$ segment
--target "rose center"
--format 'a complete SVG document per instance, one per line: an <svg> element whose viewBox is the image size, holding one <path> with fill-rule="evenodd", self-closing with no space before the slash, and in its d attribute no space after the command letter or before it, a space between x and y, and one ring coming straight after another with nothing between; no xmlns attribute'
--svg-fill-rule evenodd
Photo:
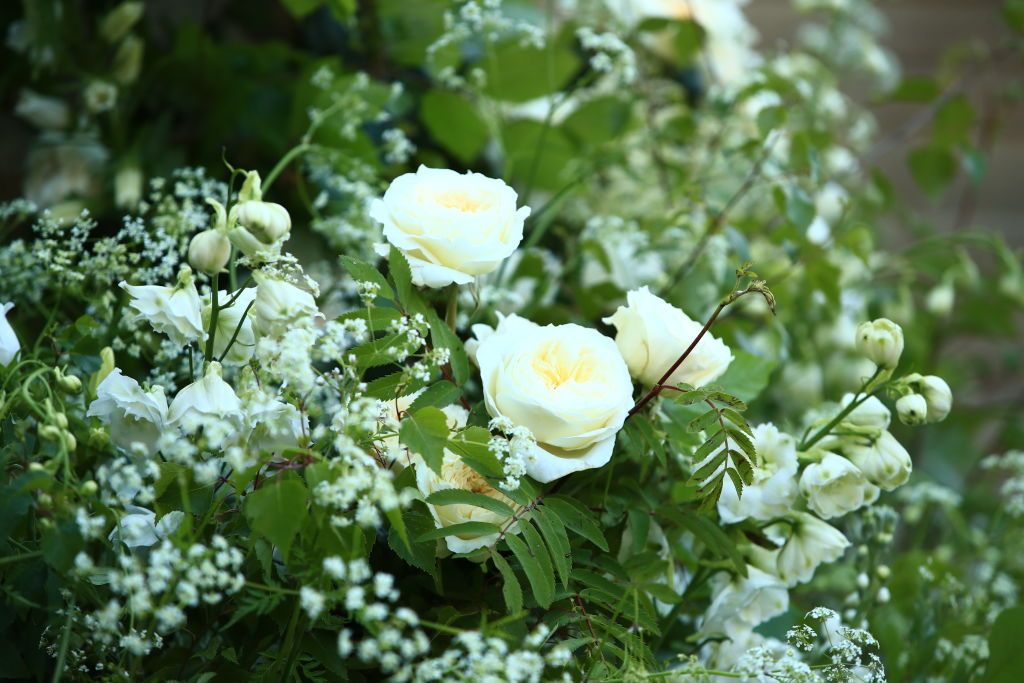
<svg viewBox="0 0 1024 683"><path fill-rule="evenodd" d="M589 381L594 375L595 365L591 356L587 351L574 350L575 352L566 349L560 344L556 342L551 342L540 347L533 357L531 364L533 369L549 389L555 389L570 381L581 383Z"/></svg>

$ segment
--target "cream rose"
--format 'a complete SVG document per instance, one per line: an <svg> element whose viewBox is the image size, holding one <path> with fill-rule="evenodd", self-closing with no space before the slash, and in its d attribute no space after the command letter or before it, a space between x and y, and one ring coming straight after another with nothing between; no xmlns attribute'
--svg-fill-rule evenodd
<svg viewBox="0 0 1024 683"><path fill-rule="evenodd" d="M613 315L603 320L612 325L618 330L615 341L633 377L648 385L654 385L696 338L703 326L689 318L684 312L651 293L646 286L627 293L627 305L619 307ZM708 332L684 361L667 380L668 384L686 383L699 388L723 376L733 358L730 348Z"/></svg>
<svg viewBox="0 0 1024 683"><path fill-rule="evenodd" d="M432 169L421 165L416 173L403 174L393 181L382 198L374 201L370 209L370 216L382 224L384 237L408 259L415 285L435 288L453 284L468 284L477 276L494 271L502 261L514 252L522 240L524 222L531 212L528 207L516 208L517 193L502 181L474 173L461 174L445 169ZM377 245L381 255L387 254L388 245Z"/></svg>
<svg viewBox="0 0 1024 683"><path fill-rule="evenodd" d="M445 450L440 476L417 457L415 461L417 487L424 497L441 490L456 489L482 494L500 501L515 509L515 504L506 496L488 484L482 476L466 464L455 453ZM468 504L437 505L428 503L428 508L438 529L467 522L488 522L504 529L511 516ZM480 548L492 545L497 541L499 533L481 535L452 535L444 538L449 550L455 553L468 553ZM514 532L516 528L510 528L509 532Z"/></svg>
<svg viewBox="0 0 1024 683"><path fill-rule="evenodd" d="M486 407L492 417L504 417L531 431L537 443L525 462L527 474L544 484L573 472L602 466L610 460L616 436L633 404L629 372L613 341L596 331L573 324L541 326L513 315L502 319L496 330L481 339L475 355L480 368Z"/></svg>

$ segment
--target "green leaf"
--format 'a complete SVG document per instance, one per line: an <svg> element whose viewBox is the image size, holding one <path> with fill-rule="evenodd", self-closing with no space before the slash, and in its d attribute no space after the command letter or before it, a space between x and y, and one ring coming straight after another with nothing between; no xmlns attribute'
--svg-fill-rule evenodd
<svg viewBox="0 0 1024 683"><path fill-rule="evenodd" d="M394 308L373 306L375 307L354 310L343 313L336 320L343 321L355 319L366 320L370 332L380 332L389 329L390 324L401 317L401 312Z"/></svg>
<svg viewBox="0 0 1024 683"><path fill-rule="evenodd" d="M448 91L438 90L431 90L424 95L421 104L421 118L427 130L434 139L461 162L468 164L478 156L489 137L487 125L474 106L460 95Z"/></svg>
<svg viewBox="0 0 1024 683"><path fill-rule="evenodd" d="M723 450L718 453L691 475L691 481L698 482L702 482L712 476L723 464L727 457L727 453Z"/></svg>
<svg viewBox="0 0 1024 683"><path fill-rule="evenodd" d="M477 537L501 533L501 528L497 525L489 522L473 521L469 521L437 528L427 531L417 536L416 541L420 542L439 539L449 536L464 536Z"/></svg>
<svg viewBox="0 0 1024 683"><path fill-rule="evenodd" d="M389 274L393 282L400 303L408 310L413 302L413 289L411 272L407 257L399 250L392 247L388 253Z"/></svg>
<svg viewBox="0 0 1024 683"><path fill-rule="evenodd" d="M436 578L437 574L436 559L436 541L421 542L417 540L421 535L435 529L433 518L420 502L416 500L411 507L401 512L410 540L408 546L400 539L394 527L390 531L388 537L388 544L402 560L411 565Z"/></svg>
<svg viewBox="0 0 1024 683"><path fill-rule="evenodd" d="M503 469L501 464L490 450L489 445L492 435L487 429L477 426L472 426L463 430L449 439L447 445L448 449L460 456L464 462L477 472L486 477L503 477Z"/></svg>
<svg viewBox="0 0 1024 683"><path fill-rule="evenodd" d="M445 381L441 381L429 387L414 400L412 404L408 407L409 412L415 412L420 409L429 406L433 406L441 408L456 402L461 394L460 388L451 382Z"/></svg>
<svg viewBox="0 0 1024 683"><path fill-rule="evenodd" d="M447 348L450 352L450 363L454 380L459 386L463 386L469 378L470 371L468 358L463 343L448 325L432 309L427 312L427 317L430 328L431 342L435 348Z"/></svg>
<svg viewBox="0 0 1024 683"><path fill-rule="evenodd" d="M244 512L251 528L278 547L283 557L287 559L292 542L304 523L308 515L308 492L302 480L296 476L288 474L265 480L263 485L245 497Z"/></svg>
<svg viewBox="0 0 1024 683"><path fill-rule="evenodd" d="M1024 630L1024 607L1017 606L1003 610L996 619L989 635L989 657L983 683L1015 683L1020 680L1021 671L1024 670L1024 649L1020 645L1020 637Z"/></svg>
<svg viewBox="0 0 1024 683"><path fill-rule="evenodd" d="M752 430L744 417L738 412L730 408L726 408L721 411L723 416L749 436L753 436Z"/></svg>
<svg viewBox="0 0 1024 683"><path fill-rule="evenodd" d="M551 557L564 587L568 589L572 566L570 545L564 524L556 514L548 510L543 505L534 509L531 514L531 519L536 523L548 546Z"/></svg>
<svg viewBox="0 0 1024 683"><path fill-rule="evenodd" d="M526 539L525 543L515 535L507 535L505 540L522 567L528 579L536 601L543 609L549 607L554 598L554 575L549 555L538 532L527 520L519 520L519 530Z"/></svg>
<svg viewBox="0 0 1024 683"><path fill-rule="evenodd" d="M385 299L394 300L394 292L384 276L373 266L363 261L343 254L339 259L342 266L352 277L356 281L372 282L376 284L380 287L379 296Z"/></svg>
<svg viewBox="0 0 1024 683"><path fill-rule="evenodd" d="M406 380L405 373L401 371L397 371L378 378L368 383L365 393L368 396L384 400L391 400L399 396L399 392L412 393L408 391L403 391Z"/></svg>
<svg viewBox="0 0 1024 683"><path fill-rule="evenodd" d="M439 408L428 406L414 413L410 413L402 420L399 431L400 440L412 453L420 455L431 469L440 475L443 462L443 456L449 433L446 416Z"/></svg>
<svg viewBox="0 0 1024 683"><path fill-rule="evenodd" d="M579 58L574 50L572 33L569 31L554 39L552 43L543 47L536 47L526 44L519 38L506 39L489 48L489 55L480 63L486 75L485 94L506 101L525 102L560 90L579 67Z"/></svg>
<svg viewBox="0 0 1024 683"><path fill-rule="evenodd" d="M687 427L687 431L694 433L706 430L717 423L719 418L719 414L717 409L710 409L696 418L690 421Z"/></svg>
<svg viewBox="0 0 1024 683"><path fill-rule="evenodd" d="M449 505L468 505L489 510L498 514L512 516L515 512L508 504L490 496L461 489L452 489L437 490L426 497L426 503L442 506Z"/></svg>
<svg viewBox="0 0 1024 683"><path fill-rule="evenodd" d="M84 541L76 524L71 521L64 521L45 530L42 536L41 545L44 561L59 572L67 572L74 563L74 558L84 545Z"/></svg>
<svg viewBox="0 0 1024 683"><path fill-rule="evenodd" d="M912 176L917 184L925 193L934 198L942 192L952 181L956 175L957 167L956 159L948 148L934 145L915 149L909 152L907 159L908 166Z"/></svg>
<svg viewBox="0 0 1024 683"><path fill-rule="evenodd" d="M730 537L714 522L706 517L682 512L669 511L668 515L676 522L688 530L716 556L728 558L734 565L738 573L745 577L747 573L744 557Z"/></svg>
<svg viewBox="0 0 1024 683"><path fill-rule="evenodd" d="M396 359L394 349L406 343L406 334L390 334L389 335L375 339L354 347L350 352L355 357L357 366L361 369L366 369L394 363Z"/></svg>
<svg viewBox="0 0 1024 683"><path fill-rule="evenodd" d="M746 434L736 429L730 428L727 430L730 437L752 461L756 459L756 449L751 439Z"/></svg>
<svg viewBox="0 0 1024 683"><path fill-rule="evenodd" d="M576 500L564 495L551 495L545 497L544 502L546 508L557 514L566 527L591 542L605 552L609 552L609 547L602 530L592 512Z"/></svg>
<svg viewBox="0 0 1024 683"><path fill-rule="evenodd" d="M509 614L517 614L523 610L523 598L521 586L516 576L508 562L500 553L493 552L491 556L503 579L503 595L507 608Z"/></svg>
<svg viewBox="0 0 1024 683"><path fill-rule="evenodd" d="M734 358L727 371L716 384L724 391L746 402L750 402L756 399L768 385L769 379L777 364L776 360L763 358L742 350L734 350Z"/></svg>
<svg viewBox="0 0 1024 683"><path fill-rule="evenodd" d="M701 462L717 448L723 444L726 437L726 432L720 429L708 438L696 451L693 457L693 461L697 463Z"/></svg>
<svg viewBox="0 0 1024 683"><path fill-rule="evenodd" d="M976 119L976 112L967 97L962 94L951 98L942 105L936 113L933 121L932 138L937 145L950 145L963 146L969 144L973 125Z"/></svg>
<svg viewBox="0 0 1024 683"><path fill-rule="evenodd" d="M1014 31L1020 34L1024 34L1024 0L1007 0L1003 9L1003 18L1007 25Z"/></svg>

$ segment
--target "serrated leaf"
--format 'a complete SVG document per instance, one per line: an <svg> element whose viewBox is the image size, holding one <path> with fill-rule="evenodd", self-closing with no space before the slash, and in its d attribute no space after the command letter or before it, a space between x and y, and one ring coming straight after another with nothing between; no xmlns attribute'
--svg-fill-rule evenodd
<svg viewBox="0 0 1024 683"><path fill-rule="evenodd" d="M342 266L352 277L356 281L372 282L376 284L380 287L378 295L385 299L394 300L395 296L391 287L384 276L373 266L365 262L347 255L343 255L338 258Z"/></svg>
<svg viewBox="0 0 1024 683"><path fill-rule="evenodd" d="M413 289L411 271L408 261L404 254L396 248L392 247L388 253L389 274L394 284L394 288L400 302L408 311L413 299Z"/></svg>
<svg viewBox="0 0 1024 683"><path fill-rule="evenodd" d="M437 579L436 552L436 541L421 542L417 540L419 536L435 528L433 518L426 510L420 502L416 500L411 507L402 511L403 520L410 539L408 546L402 541L393 527L388 535L388 544L401 559Z"/></svg>
<svg viewBox="0 0 1024 683"><path fill-rule="evenodd" d="M351 349L350 353L355 357L357 367L363 370L384 365L395 363L396 359L394 349L406 343L406 334L391 334L366 342Z"/></svg>
<svg viewBox="0 0 1024 683"><path fill-rule="evenodd" d="M519 581L511 567L505 558L499 553L493 552L491 556L503 580L503 586L502 590L507 609L510 615L520 613L523 608L523 599L522 590Z"/></svg>
<svg viewBox="0 0 1024 683"><path fill-rule="evenodd" d="M549 556L539 534L526 519L519 522L519 529L523 534L526 542L514 535L509 535L505 539L513 553L523 568L532 589L536 602L543 608L549 607L554 598L554 576Z"/></svg>
<svg viewBox="0 0 1024 683"><path fill-rule="evenodd" d="M750 485L753 481L753 465L743 453L731 449L729 452L735 467L738 471L745 484Z"/></svg>
<svg viewBox="0 0 1024 683"><path fill-rule="evenodd" d="M439 409L431 406L419 410L415 413L409 414L402 420L399 432L401 442L408 448L411 453L420 455L431 469L440 475L443 462L444 449L448 441L449 432L446 415Z"/></svg>
<svg viewBox="0 0 1024 683"><path fill-rule="evenodd" d="M734 408L740 411L746 411L747 407L746 403L738 397L723 391L717 387L708 392L708 398L716 402L721 403Z"/></svg>
<svg viewBox="0 0 1024 683"><path fill-rule="evenodd" d="M706 517L691 514L669 511L668 516L689 531L715 555L719 557L728 558L733 564L740 575L745 577L747 575L746 562L742 554L732 540L717 524Z"/></svg>
<svg viewBox="0 0 1024 683"><path fill-rule="evenodd" d="M297 476L281 476L269 479L260 487L246 496L244 504L244 514L251 528L258 534L263 536L277 547L286 561L292 543L308 516L308 492L303 482Z"/></svg>
<svg viewBox="0 0 1024 683"><path fill-rule="evenodd" d="M608 553L609 547L602 530L596 519L590 511L577 501L567 496L553 495L545 497L544 502L546 507L557 514L567 528L586 539L604 551Z"/></svg>
<svg viewBox="0 0 1024 683"><path fill-rule="evenodd" d="M536 523L548 546L552 560L561 580L563 587L568 588L572 566L571 549L565 526L556 514L541 506L534 509L530 518Z"/></svg>
<svg viewBox="0 0 1024 683"><path fill-rule="evenodd" d="M473 469L485 477L503 477L503 470L501 464L490 450L489 445L492 435L487 429L477 426L472 426L463 430L449 439L447 445L448 449L460 456L463 461Z"/></svg>
<svg viewBox="0 0 1024 683"><path fill-rule="evenodd" d="M708 438L694 453L693 460L698 463L702 461L716 449L724 443L726 435L725 431L719 429Z"/></svg>
<svg viewBox="0 0 1024 683"><path fill-rule="evenodd" d="M691 405L704 400L707 396L706 392L701 389L696 389L685 384L677 385L683 391L677 392L663 392L661 396L670 396L674 402L680 405Z"/></svg>
<svg viewBox="0 0 1024 683"><path fill-rule="evenodd" d="M738 412L730 408L724 408L722 411L722 415L741 430L749 436L754 436L751 428L744 417Z"/></svg>
<svg viewBox="0 0 1024 683"><path fill-rule="evenodd" d="M394 308L379 306L374 306L370 308L359 309L346 312L338 316L337 321L358 320L365 320L371 333L380 332L389 329L390 324L401 317L401 312Z"/></svg>
<svg viewBox="0 0 1024 683"><path fill-rule="evenodd" d="M441 539L448 536L465 536L476 537L501 533L501 528L497 525L489 522L473 521L468 522L464 522L433 529L420 534L415 540L418 542Z"/></svg>
<svg viewBox="0 0 1024 683"><path fill-rule="evenodd" d="M756 461L756 449L751 439L745 433L733 428L728 428L727 430L730 437L752 461Z"/></svg>
<svg viewBox="0 0 1024 683"><path fill-rule="evenodd" d="M461 386L469 379L469 361L463 343L447 324L431 309L427 315L431 336L431 342L434 348L447 348L450 353L450 364L455 383Z"/></svg>
<svg viewBox="0 0 1024 683"><path fill-rule="evenodd" d="M736 469L729 467L725 471L730 478L735 488L738 497L742 497L744 487L744 483L739 473Z"/></svg>
<svg viewBox="0 0 1024 683"><path fill-rule="evenodd" d="M435 491L426 497L426 502L433 505L443 506L450 505L468 505L489 510L497 514L511 516L515 514L514 510L508 504L490 496L465 490L452 488Z"/></svg>
<svg viewBox="0 0 1024 683"><path fill-rule="evenodd" d="M713 476L718 469L722 466L726 459L727 455L724 450L715 455L691 475L691 480L697 482L702 482Z"/></svg>
<svg viewBox="0 0 1024 683"><path fill-rule="evenodd" d="M724 470L709 480L703 483L698 493L701 498L699 508L703 512L710 514L714 512L721 495L725 474Z"/></svg>
<svg viewBox="0 0 1024 683"><path fill-rule="evenodd" d="M687 427L687 432L694 433L706 430L717 422L719 418L719 414L717 409L711 409L690 421Z"/></svg>
<svg viewBox="0 0 1024 683"><path fill-rule="evenodd" d="M406 378L402 371L397 371L383 376L369 382L364 393L368 396L384 400L390 400L400 396L399 392L410 393L402 391L405 387Z"/></svg>

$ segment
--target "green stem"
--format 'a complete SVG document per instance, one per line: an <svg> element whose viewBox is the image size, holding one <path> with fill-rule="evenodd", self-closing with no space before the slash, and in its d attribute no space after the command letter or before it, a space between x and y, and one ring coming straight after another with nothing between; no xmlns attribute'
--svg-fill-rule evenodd
<svg viewBox="0 0 1024 683"><path fill-rule="evenodd" d="M67 616L63 630L57 659L52 680L55 683L59 683L62 677L65 666L66 657L69 648L71 629L75 606L75 602L73 598L67 609Z"/></svg>
<svg viewBox="0 0 1024 683"><path fill-rule="evenodd" d="M222 363L236 340L240 332L242 326L250 309L251 309L255 302L255 300L249 302L240 319L230 339L218 361Z"/></svg>
<svg viewBox="0 0 1024 683"><path fill-rule="evenodd" d="M306 142L302 142L290 149L277 163L262 182L262 192L266 194L276 179L293 160L310 150L314 146Z"/></svg>
<svg viewBox="0 0 1024 683"><path fill-rule="evenodd" d="M213 359L213 353L216 330L219 313L219 306L218 302L219 290L219 273L215 273L212 277L211 292L211 316L205 350L204 354L207 362Z"/></svg>
<svg viewBox="0 0 1024 683"><path fill-rule="evenodd" d="M463 630L456 627L429 621L425 621L421 619L418 623L421 625L439 632L454 635L459 635L463 633Z"/></svg>
<svg viewBox="0 0 1024 683"><path fill-rule="evenodd" d="M284 645L282 649L282 654L287 653L287 658L282 678L279 680L286 681L291 680L291 675L298 653L298 648L295 647L295 641L299 619L301 615L301 601L297 599L291 617L288 628Z"/></svg>
<svg viewBox="0 0 1024 683"><path fill-rule="evenodd" d="M12 564L23 561L34 559L43 555L42 551L34 551L25 553L3 557L0 557L0 566L8 564Z"/></svg>
<svg viewBox="0 0 1024 683"><path fill-rule="evenodd" d="M797 448L798 451L804 451L810 448L830 433L833 428L837 425L858 407L881 390L881 386L869 393L864 393L867 388L872 384L882 371L881 367L876 369L872 375L862 386L847 406L842 410L829 422L809 438L804 440ZM862 393L864 394L863 398L859 398Z"/></svg>

